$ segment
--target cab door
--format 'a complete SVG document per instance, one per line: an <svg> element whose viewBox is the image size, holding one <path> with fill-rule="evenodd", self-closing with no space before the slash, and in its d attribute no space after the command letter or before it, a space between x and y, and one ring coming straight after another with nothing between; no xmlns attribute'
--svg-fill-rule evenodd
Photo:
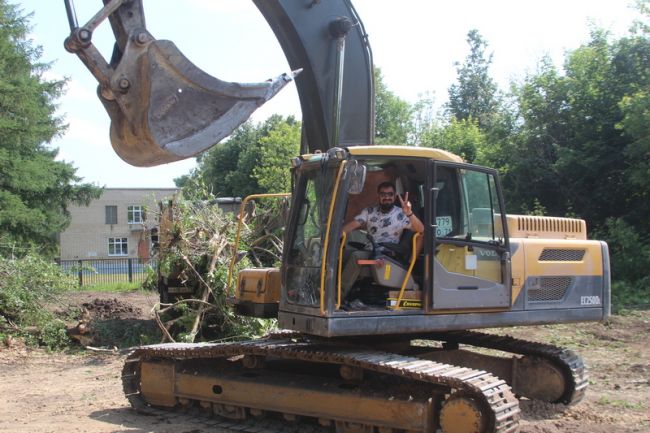
<svg viewBox="0 0 650 433"><path fill-rule="evenodd" d="M496 172L490 169L466 164L447 163L434 161L430 171L431 201L429 221L433 252L429 255L433 278L429 280L431 285L433 310L445 309L508 308L511 304L511 285L509 249L504 207Z"/></svg>

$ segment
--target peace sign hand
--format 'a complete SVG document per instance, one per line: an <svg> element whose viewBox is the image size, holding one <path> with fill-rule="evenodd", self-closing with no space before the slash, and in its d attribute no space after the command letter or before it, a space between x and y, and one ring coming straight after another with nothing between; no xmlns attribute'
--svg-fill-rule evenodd
<svg viewBox="0 0 650 433"><path fill-rule="evenodd" d="M404 200L398 193L397 196L403 211L405 215L410 216L412 213L412 205L408 199L409 194L407 191L404 196Z"/></svg>

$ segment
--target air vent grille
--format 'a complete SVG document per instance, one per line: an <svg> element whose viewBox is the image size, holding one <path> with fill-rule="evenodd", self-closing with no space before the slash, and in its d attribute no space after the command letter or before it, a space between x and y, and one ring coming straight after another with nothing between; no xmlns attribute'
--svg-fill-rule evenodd
<svg viewBox="0 0 650 433"><path fill-rule="evenodd" d="M543 277L539 278L539 283L540 284L527 290L528 300L534 302L558 301L563 299L572 282L572 277Z"/></svg>
<svg viewBox="0 0 650 433"><path fill-rule="evenodd" d="M584 257L586 251L583 249L569 249L545 248L542 252L539 257L539 261L582 261Z"/></svg>
<svg viewBox="0 0 650 433"><path fill-rule="evenodd" d="M518 219L518 229L526 231L540 231L553 232L576 233L580 233L582 228L581 221L582 220L566 218L540 217L530 216L520 216Z"/></svg>

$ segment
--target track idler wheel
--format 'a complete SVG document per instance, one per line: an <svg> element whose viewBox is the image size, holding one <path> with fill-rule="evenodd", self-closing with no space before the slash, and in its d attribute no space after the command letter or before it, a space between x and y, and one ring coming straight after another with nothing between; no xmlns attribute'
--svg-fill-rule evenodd
<svg viewBox="0 0 650 433"><path fill-rule="evenodd" d="M444 402L440 411L440 426L443 433L485 433L489 424L487 415L483 409L483 405L473 396L458 392L452 395Z"/></svg>
<svg viewBox="0 0 650 433"><path fill-rule="evenodd" d="M512 387L515 394L524 396L531 399L554 403L562 402L562 398L568 388L571 386L560 368L549 360L530 356L517 359Z"/></svg>

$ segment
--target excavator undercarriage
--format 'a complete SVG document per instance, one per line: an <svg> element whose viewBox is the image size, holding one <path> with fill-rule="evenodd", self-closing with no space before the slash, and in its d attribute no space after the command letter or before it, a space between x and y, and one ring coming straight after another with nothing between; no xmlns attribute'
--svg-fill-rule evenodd
<svg viewBox="0 0 650 433"><path fill-rule="evenodd" d="M258 340L239 343L207 344L165 344L138 348L127 359L123 373L124 392L135 409L147 412L159 407L171 409L199 408L206 416L215 415L241 421L273 413L280 414L287 420L308 417L339 432L431 432L440 429L445 433L515 432L518 428L519 406L515 394L532 399L570 404L580 401L586 388L587 374L581 359L571 352L553 346L475 332L451 332L419 337L415 344L397 340L374 344L353 339L320 339L293 333L280 333ZM458 349L458 343L515 353L515 357L499 357ZM492 368L504 376L492 374Z"/></svg>

